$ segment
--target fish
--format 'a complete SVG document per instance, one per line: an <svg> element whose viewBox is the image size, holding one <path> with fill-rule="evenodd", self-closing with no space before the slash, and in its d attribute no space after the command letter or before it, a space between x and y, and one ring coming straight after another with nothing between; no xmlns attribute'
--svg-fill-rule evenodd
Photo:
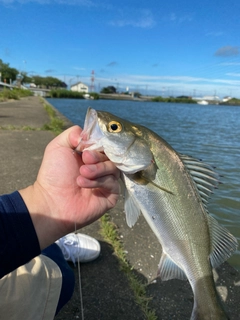
<svg viewBox="0 0 240 320"><path fill-rule="evenodd" d="M97 150L105 153L108 158L119 168L124 187L125 198L124 207L126 215L126 221L129 227L133 227L141 212L163 248L157 274L163 281L174 279L188 280L193 291L194 299L191 320L222 320L229 319L223 307L217 292L213 276L213 270L226 260L236 251L238 243L235 237L224 227L217 222L208 211L207 204L210 196L219 183L219 176L210 165L190 156L179 153L166 141L149 128L136 124L104 111L99 111L89 108L86 115L84 126L77 149L80 153L86 150Z"/></svg>

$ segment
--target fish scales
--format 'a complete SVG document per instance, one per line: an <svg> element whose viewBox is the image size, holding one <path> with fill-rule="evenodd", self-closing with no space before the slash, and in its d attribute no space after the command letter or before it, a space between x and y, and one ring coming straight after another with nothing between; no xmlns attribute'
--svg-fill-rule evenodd
<svg viewBox="0 0 240 320"><path fill-rule="evenodd" d="M125 205L126 219L129 226L133 227L141 212L161 244L163 252L158 269L158 274L162 280L169 280L175 278L183 279L187 278L191 285L194 295L194 303L191 320L203 320L207 319L218 320L228 319L221 305L214 283L212 269L227 259L237 249L237 241L227 230L219 225L209 214L206 207L206 201L212 190L218 182L218 177L211 167L193 158L179 154L164 140L154 132L143 126L134 124L109 113L90 109L87 113L79 147L80 151L88 149L104 151L107 156L120 169L125 188Z"/></svg>

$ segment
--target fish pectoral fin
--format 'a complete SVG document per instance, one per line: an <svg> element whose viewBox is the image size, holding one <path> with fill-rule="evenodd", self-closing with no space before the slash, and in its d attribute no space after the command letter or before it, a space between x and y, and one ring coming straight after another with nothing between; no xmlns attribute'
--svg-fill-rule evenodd
<svg viewBox="0 0 240 320"><path fill-rule="evenodd" d="M159 263L157 276L159 276L163 282L171 279L175 279L186 280L187 278L183 270L178 266L175 263L167 254L163 252Z"/></svg>
<svg viewBox="0 0 240 320"><path fill-rule="evenodd" d="M171 191L155 183L151 180L149 178L145 177L144 171L139 171L132 175L131 174L131 179L136 183L140 185L145 185L150 184L154 186L162 191L172 194L174 194Z"/></svg>
<svg viewBox="0 0 240 320"><path fill-rule="evenodd" d="M141 212L137 204L134 199L129 193L127 190L127 188L125 188L125 197L124 208L126 216L126 220L127 224L130 228L133 227L138 219L138 218L141 213Z"/></svg>
<svg viewBox="0 0 240 320"><path fill-rule="evenodd" d="M160 186L157 184L151 181L148 182L150 183L154 186L163 191L173 195L173 192L161 186Z"/></svg>
<svg viewBox="0 0 240 320"><path fill-rule="evenodd" d="M238 246L238 242L236 238L225 228L220 225L211 215L208 215L208 220L210 232L212 248L212 251L210 255L211 264L213 268L215 268L225 261L237 250Z"/></svg>

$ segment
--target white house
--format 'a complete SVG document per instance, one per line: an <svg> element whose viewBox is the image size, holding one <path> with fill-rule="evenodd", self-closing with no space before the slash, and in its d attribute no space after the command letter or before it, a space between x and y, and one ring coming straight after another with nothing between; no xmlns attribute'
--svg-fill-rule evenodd
<svg viewBox="0 0 240 320"><path fill-rule="evenodd" d="M71 86L70 90L72 91L83 92L87 93L89 89L89 87L83 83L81 82L79 82Z"/></svg>

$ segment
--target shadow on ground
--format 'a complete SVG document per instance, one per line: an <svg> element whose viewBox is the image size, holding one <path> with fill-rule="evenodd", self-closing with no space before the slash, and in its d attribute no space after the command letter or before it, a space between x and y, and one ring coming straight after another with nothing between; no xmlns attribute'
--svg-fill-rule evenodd
<svg viewBox="0 0 240 320"><path fill-rule="evenodd" d="M120 271L119 262L110 244L100 240L102 250L98 259L90 263L85 264L81 264L81 275L82 291L84 311L84 320L143 320L148 319L135 301L134 296L124 272ZM149 279L135 269L133 271L141 281L146 284L146 288L147 298L152 298L149 302L149 307L155 310L157 319L164 320L176 319L181 320L185 320L190 319L193 305L193 295L188 281L174 280L163 282L156 279L149 283ZM226 300L224 304L231 320L239 320L239 315L240 309L239 305L240 291L240 276L230 265L225 262L215 275L218 291L223 294ZM82 319L79 285L78 280L78 269L71 264L74 269L76 280L76 285L73 297L70 301L54 319L57 320Z"/></svg>

